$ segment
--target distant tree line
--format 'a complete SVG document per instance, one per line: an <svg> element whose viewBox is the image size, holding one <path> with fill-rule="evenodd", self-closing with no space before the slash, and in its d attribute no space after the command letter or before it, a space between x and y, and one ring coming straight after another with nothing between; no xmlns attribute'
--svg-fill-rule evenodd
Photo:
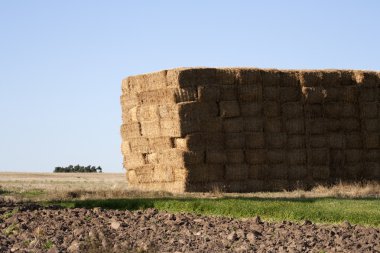
<svg viewBox="0 0 380 253"><path fill-rule="evenodd" d="M102 169L99 165L98 167L87 165L89 166L82 166L78 165L72 166L74 165L70 165L66 167L55 167L54 172L55 173L102 173Z"/></svg>

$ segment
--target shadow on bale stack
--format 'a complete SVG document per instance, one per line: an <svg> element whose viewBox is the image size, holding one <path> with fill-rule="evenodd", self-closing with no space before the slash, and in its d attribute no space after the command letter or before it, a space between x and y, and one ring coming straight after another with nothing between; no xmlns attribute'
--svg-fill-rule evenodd
<svg viewBox="0 0 380 253"><path fill-rule="evenodd" d="M307 188L317 183L325 184L340 180L345 181L380 180L380 109L379 105L380 91L380 76L379 72L335 70L308 71L238 68L227 69L201 68L182 68L129 77L123 80L121 101L123 117L123 124L121 128L122 148L128 183L131 189L175 192L194 191L207 191L218 188L224 191L239 192Z"/></svg>

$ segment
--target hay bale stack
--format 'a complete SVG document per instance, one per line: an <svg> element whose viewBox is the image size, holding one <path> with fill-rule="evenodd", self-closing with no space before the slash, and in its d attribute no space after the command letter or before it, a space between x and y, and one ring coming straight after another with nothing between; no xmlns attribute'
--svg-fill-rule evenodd
<svg viewBox="0 0 380 253"><path fill-rule="evenodd" d="M207 191L218 187L225 191L249 191L290 189L300 185L307 187L316 183L325 183L337 180L380 180L380 73L374 72L330 70L320 71L290 71L236 68L228 69L200 68L183 68L130 77L123 80L121 101L123 125L121 126L122 148L129 187L133 189L177 192L192 191Z"/></svg>

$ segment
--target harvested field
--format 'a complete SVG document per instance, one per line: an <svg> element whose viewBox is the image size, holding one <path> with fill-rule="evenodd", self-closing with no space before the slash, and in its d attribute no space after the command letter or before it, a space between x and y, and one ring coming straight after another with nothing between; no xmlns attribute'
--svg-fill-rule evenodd
<svg viewBox="0 0 380 253"><path fill-rule="evenodd" d="M380 252L380 230L376 228L369 228L352 225L347 222L339 225L316 225L309 221L300 224L289 222L270 223L263 221L258 217L242 220L219 217L209 217L190 214L173 214L150 209L132 212L128 211L78 208L72 209L62 209L55 207L43 207L35 205L19 204L0 202L0 219L1 223L0 252Z"/></svg>

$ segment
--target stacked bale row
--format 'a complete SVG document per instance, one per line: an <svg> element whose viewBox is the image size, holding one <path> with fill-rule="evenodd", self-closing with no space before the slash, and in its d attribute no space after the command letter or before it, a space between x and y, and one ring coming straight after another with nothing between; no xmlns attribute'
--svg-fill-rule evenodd
<svg viewBox="0 0 380 253"><path fill-rule="evenodd" d="M209 190L216 186L228 191L276 190L311 185L317 182L326 182L338 179L348 180L367 179L379 180L379 149L380 119L379 100L379 74L374 72L344 71L288 71L249 69L198 69L178 69L128 78L123 81L122 105L123 109L123 151L129 184L139 189L179 191L196 191Z"/></svg>

